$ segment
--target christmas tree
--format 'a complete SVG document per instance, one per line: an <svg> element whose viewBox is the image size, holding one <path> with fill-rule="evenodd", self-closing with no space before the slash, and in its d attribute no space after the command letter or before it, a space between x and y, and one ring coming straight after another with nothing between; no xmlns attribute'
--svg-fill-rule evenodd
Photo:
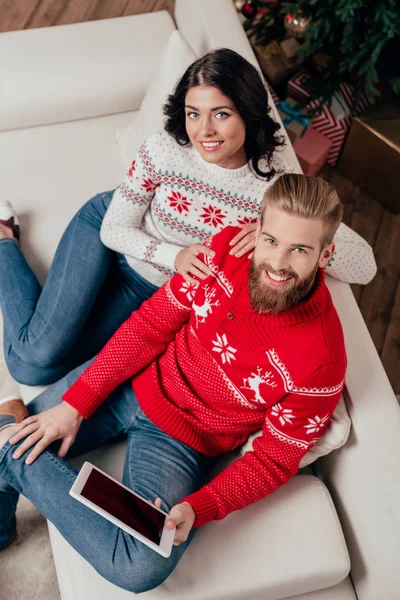
<svg viewBox="0 0 400 600"><path fill-rule="evenodd" d="M353 107L356 106L360 93L364 93L372 104L382 95L400 97L400 4L398 0L299 0L295 2L285 2L278 0L263 1L258 0L250 3L258 9L257 18L247 21L245 27L252 42L259 46L266 46L275 40L279 42L290 36L297 38L301 44L298 53L299 59L303 60L313 76L308 83L308 90L319 106L331 100L343 81L351 83L355 89Z"/></svg>

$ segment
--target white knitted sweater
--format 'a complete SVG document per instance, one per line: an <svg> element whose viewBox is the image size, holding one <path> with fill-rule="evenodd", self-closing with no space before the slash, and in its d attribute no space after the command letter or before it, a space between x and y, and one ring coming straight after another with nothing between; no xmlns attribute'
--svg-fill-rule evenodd
<svg viewBox="0 0 400 600"><path fill-rule="evenodd" d="M130 170L120 186L116 190L101 227L101 239L106 246L125 255L130 266L145 279L158 286L162 285L174 272L174 261L178 252L183 248L202 241L229 225L244 224L258 219L264 191L282 172L293 172L293 168L283 162L276 152L273 164L278 173L270 182L257 176L248 164L238 169L226 169L217 165L206 163L192 146L182 148L166 131L160 131L148 139L139 150ZM354 283L367 283L375 275L376 267L371 248L363 239L342 223L335 237L336 249L335 259L326 272L341 280Z"/></svg>

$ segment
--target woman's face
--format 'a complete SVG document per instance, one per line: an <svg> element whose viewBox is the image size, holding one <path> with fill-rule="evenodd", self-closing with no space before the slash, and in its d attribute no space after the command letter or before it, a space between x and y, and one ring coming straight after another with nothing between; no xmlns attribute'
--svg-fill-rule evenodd
<svg viewBox="0 0 400 600"><path fill-rule="evenodd" d="M190 89L187 93L185 98L186 130L192 145L206 162L219 165L228 169L235 169L243 166L247 163L244 147L246 129L245 124L232 101L217 88L199 85Z"/></svg>

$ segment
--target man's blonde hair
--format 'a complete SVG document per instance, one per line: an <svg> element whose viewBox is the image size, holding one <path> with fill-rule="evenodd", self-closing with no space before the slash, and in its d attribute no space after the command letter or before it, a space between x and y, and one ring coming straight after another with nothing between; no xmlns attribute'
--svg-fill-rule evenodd
<svg viewBox="0 0 400 600"><path fill-rule="evenodd" d="M321 242L322 248L332 241L341 221L343 213L343 206L334 187L329 183L318 177L307 176L299 174L283 174L264 192L261 224L267 207L275 207L289 214L312 219L322 219L324 226L324 236Z"/></svg>

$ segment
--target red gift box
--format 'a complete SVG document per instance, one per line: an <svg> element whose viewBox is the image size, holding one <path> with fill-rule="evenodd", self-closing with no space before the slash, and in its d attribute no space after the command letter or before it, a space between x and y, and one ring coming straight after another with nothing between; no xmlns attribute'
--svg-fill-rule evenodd
<svg viewBox="0 0 400 600"><path fill-rule="evenodd" d="M320 114L312 120L312 127L324 136L331 140L332 144L326 160L330 165L335 166L346 136L350 128L352 120L350 116L350 112L353 100L354 88L350 85L343 82L340 87L340 91L332 99L330 106L324 105ZM300 100L305 100L310 97L307 87L307 81L311 76L307 71L301 70L288 82L288 93ZM354 113L357 116L362 110L368 106L368 101L365 95L361 94L359 98ZM309 110L317 107L317 101L312 101L306 106Z"/></svg>
<svg viewBox="0 0 400 600"><path fill-rule="evenodd" d="M314 175L325 163L333 142L312 127L308 127L304 135L294 143L293 147L303 171L305 175Z"/></svg>

